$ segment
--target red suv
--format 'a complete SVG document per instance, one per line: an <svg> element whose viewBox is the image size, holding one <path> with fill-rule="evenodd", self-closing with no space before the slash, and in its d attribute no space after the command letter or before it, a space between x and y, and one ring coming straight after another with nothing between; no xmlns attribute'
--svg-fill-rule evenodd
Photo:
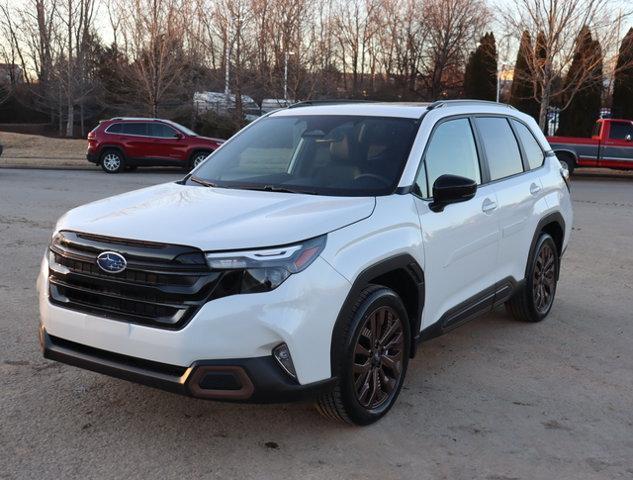
<svg viewBox="0 0 633 480"><path fill-rule="evenodd" d="M117 173L125 169L132 170L139 166L180 166L188 170L193 169L224 142L220 139L202 137L183 126L169 120L141 118L115 118L102 122L88 134L87 160L100 165L106 173Z"/></svg>

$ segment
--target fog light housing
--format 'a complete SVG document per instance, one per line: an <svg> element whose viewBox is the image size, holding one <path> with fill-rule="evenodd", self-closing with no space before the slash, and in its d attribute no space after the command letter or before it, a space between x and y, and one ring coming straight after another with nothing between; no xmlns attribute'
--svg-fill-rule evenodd
<svg viewBox="0 0 633 480"><path fill-rule="evenodd" d="M288 346L284 342L273 349L272 353L275 359L284 371L294 379L296 379L296 373L292 359L290 353Z"/></svg>

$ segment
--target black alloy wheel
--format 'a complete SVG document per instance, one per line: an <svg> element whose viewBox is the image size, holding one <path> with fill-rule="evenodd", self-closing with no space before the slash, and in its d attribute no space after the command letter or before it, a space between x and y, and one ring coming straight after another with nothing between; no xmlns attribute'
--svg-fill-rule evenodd
<svg viewBox="0 0 633 480"><path fill-rule="evenodd" d="M517 320L528 322L538 322L544 319L549 313L553 305L555 297L559 271L559 256L558 249L552 237L546 233L541 233L529 259L524 283L521 287L506 304L507 311Z"/></svg>
<svg viewBox="0 0 633 480"><path fill-rule="evenodd" d="M368 316L356 342L352 372L357 400L361 406L369 410L377 409L392 397L400 382L403 364L404 346L404 330L402 321L395 310L387 305L375 310Z"/></svg>
<svg viewBox="0 0 633 480"><path fill-rule="evenodd" d="M324 416L356 425L368 425L382 418L393 406L401 390L408 365L411 337L409 318L406 309L397 293L386 287L371 284L363 290L345 318L339 318L341 330L336 327L333 339L333 371L337 381L333 389L321 395L317 402L317 408Z"/></svg>

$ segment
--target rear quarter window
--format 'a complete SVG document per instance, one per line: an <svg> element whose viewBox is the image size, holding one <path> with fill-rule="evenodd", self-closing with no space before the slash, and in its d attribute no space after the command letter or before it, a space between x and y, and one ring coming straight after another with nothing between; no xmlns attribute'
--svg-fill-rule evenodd
<svg viewBox="0 0 633 480"><path fill-rule="evenodd" d="M106 129L107 134L108 133L117 134L119 133L122 133L122 124L120 123L116 123L111 125Z"/></svg>

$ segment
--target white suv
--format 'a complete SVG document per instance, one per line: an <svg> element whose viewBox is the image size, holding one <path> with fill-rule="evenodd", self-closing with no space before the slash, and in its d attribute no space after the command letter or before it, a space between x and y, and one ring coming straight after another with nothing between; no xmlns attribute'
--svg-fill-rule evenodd
<svg viewBox="0 0 633 480"><path fill-rule="evenodd" d="M532 118L508 106L477 101L442 101L427 105L306 102L265 116L236 135L182 180L119 195L71 210L59 220L38 280L41 316L40 339L45 357L88 369L199 398L259 402L314 398L322 414L357 424L375 422L392 407L403 383L407 366L419 342L445 332L503 303L516 319L535 323L546 317L553 305L561 258L571 233L572 209L566 174Z"/></svg>

